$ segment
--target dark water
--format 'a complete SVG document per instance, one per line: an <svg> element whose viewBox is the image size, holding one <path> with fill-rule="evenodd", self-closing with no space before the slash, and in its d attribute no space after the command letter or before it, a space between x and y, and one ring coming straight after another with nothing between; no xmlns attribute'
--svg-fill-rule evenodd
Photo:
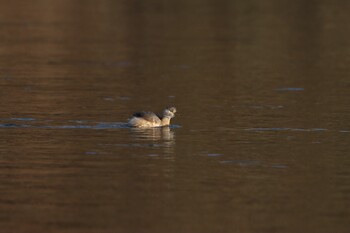
<svg viewBox="0 0 350 233"><path fill-rule="evenodd" d="M349 232L350 226L350 34L350 3L343 1L184 1L70 1L66 0L20 1L0 1L0 232L72 232L93 233L116 232L145 233L182 232L186 233L223 232ZM124 123L131 113L138 110L160 111L167 105L177 106L178 113L170 128L139 130L127 128Z"/></svg>

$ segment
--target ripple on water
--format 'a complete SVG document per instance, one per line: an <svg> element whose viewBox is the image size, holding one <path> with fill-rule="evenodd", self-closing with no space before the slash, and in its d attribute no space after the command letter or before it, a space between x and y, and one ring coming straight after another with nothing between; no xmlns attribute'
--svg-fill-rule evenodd
<svg viewBox="0 0 350 233"><path fill-rule="evenodd" d="M224 154L214 153L208 153L207 156L212 157L216 157L221 156Z"/></svg>
<svg viewBox="0 0 350 233"><path fill-rule="evenodd" d="M4 124L0 124L1 129L2 128L30 128L49 129L102 129L129 128L129 126L125 123L101 123L94 125L36 125L18 124L10 123L6 123ZM81 124L78 122L77 122L77 123Z"/></svg>
<svg viewBox="0 0 350 233"><path fill-rule="evenodd" d="M68 122L81 124L86 123L86 121L80 120L69 120Z"/></svg>
<svg viewBox="0 0 350 233"><path fill-rule="evenodd" d="M13 124L0 124L0 127L3 128L15 128L19 125Z"/></svg>
<svg viewBox="0 0 350 233"><path fill-rule="evenodd" d="M326 131L328 131L328 129L322 128L312 128L308 129L302 128L285 128L274 127L270 128L249 128L244 130L251 131L294 131L309 132Z"/></svg>
<svg viewBox="0 0 350 233"><path fill-rule="evenodd" d="M285 108L284 107L283 105L252 105L254 106L249 106L249 108L256 109L270 109L272 110Z"/></svg>
<svg viewBox="0 0 350 233"><path fill-rule="evenodd" d="M0 128L32 128L53 129L114 129L131 128L127 123L121 122L98 122L97 124L93 125L81 125L84 123L88 123L87 121L81 120L73 121L75 120L71 120L68 122L80 124L78 125L46 125L40 124L40 122L36 125L19 124L9 123L0 124ZM23 121L34 121L34 119L32 118L10 118L8 119L0 119L3 120L16 119L20 119ZM169 128L171 129L175 128L179 128L182 126L176 125L170 125ZM46 122L51 122L53 121L47 120L43 121Z"/></svg>
<svg viewBox="0 0 350 233"><path fill-rule="evenodd" d="M222 164L232 164L237 165L241 167L263 167L272 168L283 169L288 168L288 166L283 164L266 164L260 161L254 160L220 160L222 161L218 161Z"/></svg>
<svg viewBox="0 0 350 233"><path fill-rule="evenodd" d="M249 131L286 131L291 129L289 128L249 128L245 130Z"/></svg>
<svg viewBox="0 0 350 233"><path fill-rule="evenodd" d="M260 165L260 161L252 160L223 160L221 161L220 162L220 163L225 164L235 164L243 167L252 166L256 166Z"/></svg>
<svg viewBox="0 0 350 233"><path fill-rule="evenodd" d="M0 120L4 120L17 121L35 121L35 118L4 118L0 119Z"/></svg>
<svg viewBox="0 0 350 233"><path fill-rule="evenodd" d="M95 155L98 153L94 151L86 151L85 154L88 155Z"/></svg>
<svg viewBox="0 0 350 233"><path fill-rule="evenodd" d="M296 87L285 87L283 88L278 88L275 90L280 91L304 91L304 88Z"/></svg>

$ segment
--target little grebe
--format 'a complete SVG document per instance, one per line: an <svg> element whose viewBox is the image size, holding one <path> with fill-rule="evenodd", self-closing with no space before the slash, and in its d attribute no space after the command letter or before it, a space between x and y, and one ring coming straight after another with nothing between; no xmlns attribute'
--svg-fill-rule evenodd
<svg viewBox="0 0 350 233"><path fill-rule="evenodd" d="M175 117L176 109L175 107L171 107L163 110L163 112L162 116L156 114L152 112L140 112L134 113L130 119L129 118L128 124L133 127L146 128L155 127L168 126L170 123L170 119L174 117Z"/></svg>

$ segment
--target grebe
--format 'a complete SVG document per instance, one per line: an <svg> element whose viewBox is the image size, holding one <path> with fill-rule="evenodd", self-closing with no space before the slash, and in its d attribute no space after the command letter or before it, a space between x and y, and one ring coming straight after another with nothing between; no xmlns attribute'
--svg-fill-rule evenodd
<svg viewBox="0 0 350 233"><path fill-rule="evenodd" d="M152 112L140 112L134 113L132 117L129 119L128 124L133 127L146 128L155 127L168 126L170 123L170 119L174 117L175 117L176 109L175 107L171 107L163 110L163 112L162 116L156 114Z"/></svg>

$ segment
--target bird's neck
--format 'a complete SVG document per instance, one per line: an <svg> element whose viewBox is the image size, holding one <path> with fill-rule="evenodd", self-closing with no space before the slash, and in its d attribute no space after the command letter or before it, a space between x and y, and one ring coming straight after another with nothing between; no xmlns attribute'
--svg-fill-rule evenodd
<svg viewBox="0 0 350 233"><path fill-rule="evenodd" d="M162 120L162 126L166 126L170 124L170 119L172 118L167 117L163 117Z"/></svg>

